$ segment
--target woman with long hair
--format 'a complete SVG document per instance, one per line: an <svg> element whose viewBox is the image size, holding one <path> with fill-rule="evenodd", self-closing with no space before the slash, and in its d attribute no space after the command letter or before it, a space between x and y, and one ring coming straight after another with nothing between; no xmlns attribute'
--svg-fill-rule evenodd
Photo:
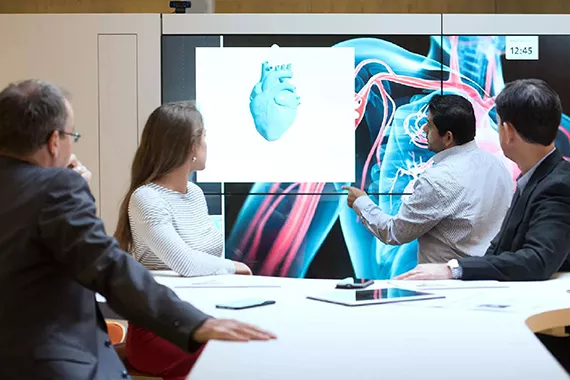
<svg viewBox="0 0 570 380"><path fill-rule="evenodd" d="M244 264L222 258L223 250L223 236L210 219L204 194L200 188L189 181L190 173L205 169L207 150L202 116L192 102L185 101L165 104L156 109L149 117L142 134L141 141L134 158L131 171L131 182L127 193L121 205L115 236L121 247L150 269L170 269L186 277L225 274L251 274L251 270ZM128 363L139 371L161 377L165 380L176 380L185 378L197 358L197 354L190 354L148 331L130 324L127 332L126 347Z"/></svg>

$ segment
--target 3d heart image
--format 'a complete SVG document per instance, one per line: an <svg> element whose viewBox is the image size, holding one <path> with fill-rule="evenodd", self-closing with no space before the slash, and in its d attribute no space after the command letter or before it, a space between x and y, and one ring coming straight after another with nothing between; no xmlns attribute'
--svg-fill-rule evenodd
<svg viewBox="0 0 570 380"><path fill-rule="evenodd" d="M297 115L297 109L300 104L300 98L296 93L296 87L288 80L294 76L290 64L280 65L273 67L266 61L261 64L261 75L258 83L254 86L250 96L250 112L257 132L268 141L275 141L282 137L289 129L292 125Z"/></svg>
<svg viewBox="0 0 570 380"><path fill-rule="evenodd" d="M205 169L197 174L198 181L205 182L355 182L355 103L354 48L301 47L267 47L196 47L196 100L203 117L204 128L207 129L208 163Z"/></svg>

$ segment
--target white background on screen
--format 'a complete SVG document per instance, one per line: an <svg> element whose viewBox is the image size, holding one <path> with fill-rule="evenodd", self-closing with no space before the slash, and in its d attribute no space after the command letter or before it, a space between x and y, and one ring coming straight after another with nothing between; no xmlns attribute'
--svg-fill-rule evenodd
<svg viewBox="0 0 570 380"><path fill-rule="evenodd" d="M350 48L196 48L196 90L198 106L203 115L207 131L208 157L205 170L196 174L199 182L355 182L354 73L354 51ZM249 109L250 95L255 84L260 80L261 66L265 60L273 65L290 64L294 77L289 81L296 86L300 102L296 118L291 127L277 141L267 141L257 132Z"/></svg>

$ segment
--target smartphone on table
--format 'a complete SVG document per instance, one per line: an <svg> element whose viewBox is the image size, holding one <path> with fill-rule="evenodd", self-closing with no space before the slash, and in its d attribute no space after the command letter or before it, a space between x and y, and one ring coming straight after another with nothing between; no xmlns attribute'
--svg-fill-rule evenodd
<svg viewBox="0 0 570 380"><path fill-rule="evenodd" d="M216 308L222 309L237 310L245 309L263 306L275 304L277 302L273 300L261 299L246 299L242 300L232 301L216 305Z"/></svg>
<svg viewBox="0 0 570 380"><path fill-rule="evenodd" d="M368 287L373 284L374 284L374 280L369 279L365 279L355 278L350 277L345 279L344 279L337 283L336 288L339 289L363 289Z"/></svg>

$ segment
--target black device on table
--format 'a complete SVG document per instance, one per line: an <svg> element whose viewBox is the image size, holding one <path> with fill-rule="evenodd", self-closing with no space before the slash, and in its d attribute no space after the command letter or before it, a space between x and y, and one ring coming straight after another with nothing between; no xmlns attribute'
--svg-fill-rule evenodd
<svg viewBox="0 0 570 380"><path fill-rule="evenodd" d="M223 309L238 310L250 308L263 306L275 304L277 301L262 299L246 299L242 300L232 301L216 305L216 308Z"/></svg>
<svg viewBox="0 0 570 380"><path fill-rule="evenodd" d="M361 279L357 278L355 279L350 277L345 279L344 279L337 283L336 288L339 289L363 289L373 284L374 284L374 280L368 279Z"/></svg>

